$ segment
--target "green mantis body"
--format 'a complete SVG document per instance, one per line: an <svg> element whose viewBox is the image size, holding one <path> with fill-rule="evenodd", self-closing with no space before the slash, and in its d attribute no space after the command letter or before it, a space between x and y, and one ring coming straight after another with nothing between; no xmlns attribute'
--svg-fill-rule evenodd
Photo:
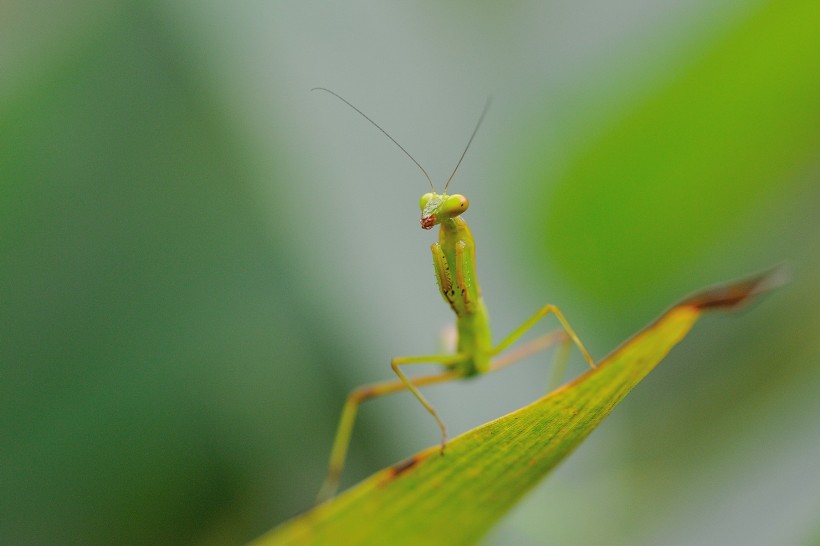
<svg viewBox="0 0 820 546"><path fill-rule="evenodd" d="M567 342L572 341L578 348L589 365L595 367L593 360L558 308L553 305L545 305L499 343L493 346L488 314L476 276L474 239L466 222L461 216L469 206L467 198L461 194L447 195L446 190L476 133L487 110L488 103L456 167L445 185L443 193L429 192L420 197L421 227L426 230L440 225L439 240L431 245L434 268L440 292L456 315L457 344L455 353L397 357L391 361L391 367L400 380L372 384L357 388L350 393L344 406L331 452L328 474L318 497L320 501L331 497L338 487L358 408L362 401L408 389L436 420L441 432L441 445L443 454L447 437L446 428L436 411L418 389L422 386L475 376L498 370L558 342L568 349ZM563 331L553 332L535 339L503 358L496 358L549 313L554 313L563 327ZM436 374L408 378L399 366L437 362L444 366L444 371ZM332 94L358 112L385 134L415 162L432 184L426 172L410 154L379 126L352 104L332 91L322 88L316 88ZM558 354L566 356L566 349Z"/></svg>

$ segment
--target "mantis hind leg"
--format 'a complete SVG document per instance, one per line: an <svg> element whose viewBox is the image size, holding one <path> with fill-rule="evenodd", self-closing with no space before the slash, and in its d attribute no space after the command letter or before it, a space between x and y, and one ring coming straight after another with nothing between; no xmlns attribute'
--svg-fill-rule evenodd
<svg viewBox="0 0 820 546"><path fill-rule="evenodd" d="M331 451L327 475L317 497L317 502L321 502L333 496L338 488L359 407L366 400L406 390L410 390L431 413L442 428L443 424L433 408L419 392L418 387L460 379L463 375L460 371L453 370L409 379L396 368L399 364L428 363L441 363L445 364L456 363L464 358L459 355L448 354L411 357L401 357L394 359L391 364L401 380L380 382L359 387L350 392L345 402Z"/></svg>
<svg viewBox="0 0 820 546"><path fill-rule="evenodd" d="M492 355L498 355L508 348L537 323L552 312L563 326L563 332L556 333L564 336L563 343L556 353L554 371L551 383L556 381L556 376L559 371L563 376L563 369L566 365L570 341L575 344L590 367L596 368L595 362L557 306L550 304L544 306L513 331L492 350ZM501 362L501 367L511 364L512 362L505 362L510 358L506 358L493 365L493 369L497 369ZM523 355L514 358L513 362L528 355L536 351L530 351ZM547 334L546 338L557 334ZM543 338L538 338L531 343L536 342Z"/></svg>
<svg viewBox="0 0 820 546"><path fill-rule="evenodd" d="M569 352L572 346L572 340L564 330L556 330L531 340L515 350L507 353L501 358L493 360L489 371L494 372L507 367L527 357L556 345L558 345L553 357L550 376L547 385L548 391L554 390L560 385L564 375L568 361Z"/></svg>
<svg viewBox="0 0 820 546"><path fill-rule="evenodd" d="M554 353L550 376L548 380L547 387L548 392L553 390L560 386L563 380L568 365L570 351L572 347L572 340L564 334L563 339Z"/></svg>

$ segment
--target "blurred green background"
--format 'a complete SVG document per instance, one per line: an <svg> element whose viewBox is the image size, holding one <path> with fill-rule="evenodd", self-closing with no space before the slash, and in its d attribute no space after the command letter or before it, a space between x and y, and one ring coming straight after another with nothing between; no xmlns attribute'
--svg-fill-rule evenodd
<svg viewBox="0 0 820 546"><path fill-rule="evenodd" d="M309 507L320 483L344 395L359 383L390 378L389 357L434 351L451 313L436 291L428 248L435 236L418 229L418 198L428 187L414 165L373 128L332 97L307 90L329 86L365 110L407 148L439 182L448 177L488 94L495 104L450 189L469 195L482 285L498 338L546 302L559 305L596 358L602 356L694 288L788 262L794 281L743 314L708 316L582 447L490 534L486 544L815 544L820 542L820 254L820 4L812 1L540 2L473 3L143 2L70 0L59 3L2 2L0 12L0 542L7 544L238 544ZM398 396L365 405L354 437L345 485L437 441L437 427L410 396ZM538 398L548 375L542 357L493 377L428 390L454 435Z"/></svg>

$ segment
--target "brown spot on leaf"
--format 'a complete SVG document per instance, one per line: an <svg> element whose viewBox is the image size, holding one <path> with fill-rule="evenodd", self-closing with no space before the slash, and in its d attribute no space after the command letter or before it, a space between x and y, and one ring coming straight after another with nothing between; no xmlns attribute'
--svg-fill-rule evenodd
<svg viewBox="0 0 820 546"><path fill-rule="evenodd" d="M427 456L420 454L416 455L397 464L390 468L389 472L390 478L394 478L409 471L420 463Z"/></svg>

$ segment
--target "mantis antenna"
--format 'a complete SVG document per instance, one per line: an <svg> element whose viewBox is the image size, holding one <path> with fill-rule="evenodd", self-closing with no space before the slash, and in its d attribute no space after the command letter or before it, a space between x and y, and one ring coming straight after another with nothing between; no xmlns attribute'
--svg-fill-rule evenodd
<svg viewBox="0 0 820 546"><path fill-rule="evenodd" d="M311 91L320 90L331 94L345 103L361 115L378 129L385 135L405 153L419 168L423 173L430 185L434 193L435 189L430 177L426 171L414 157L389 134L380 126L358 108L335 92L323 87L311 88Z"/></svg>
<svg viewBox="0 0 820 546"><path fill-rule="evenodd" d="M481 114L474 130L467 144L452 173L448 179L444 187L443 192L445 194L447 193L447 189L449 185L466 154L483 121L492 101L492 97L488 97L483 110Z"/></svg>

